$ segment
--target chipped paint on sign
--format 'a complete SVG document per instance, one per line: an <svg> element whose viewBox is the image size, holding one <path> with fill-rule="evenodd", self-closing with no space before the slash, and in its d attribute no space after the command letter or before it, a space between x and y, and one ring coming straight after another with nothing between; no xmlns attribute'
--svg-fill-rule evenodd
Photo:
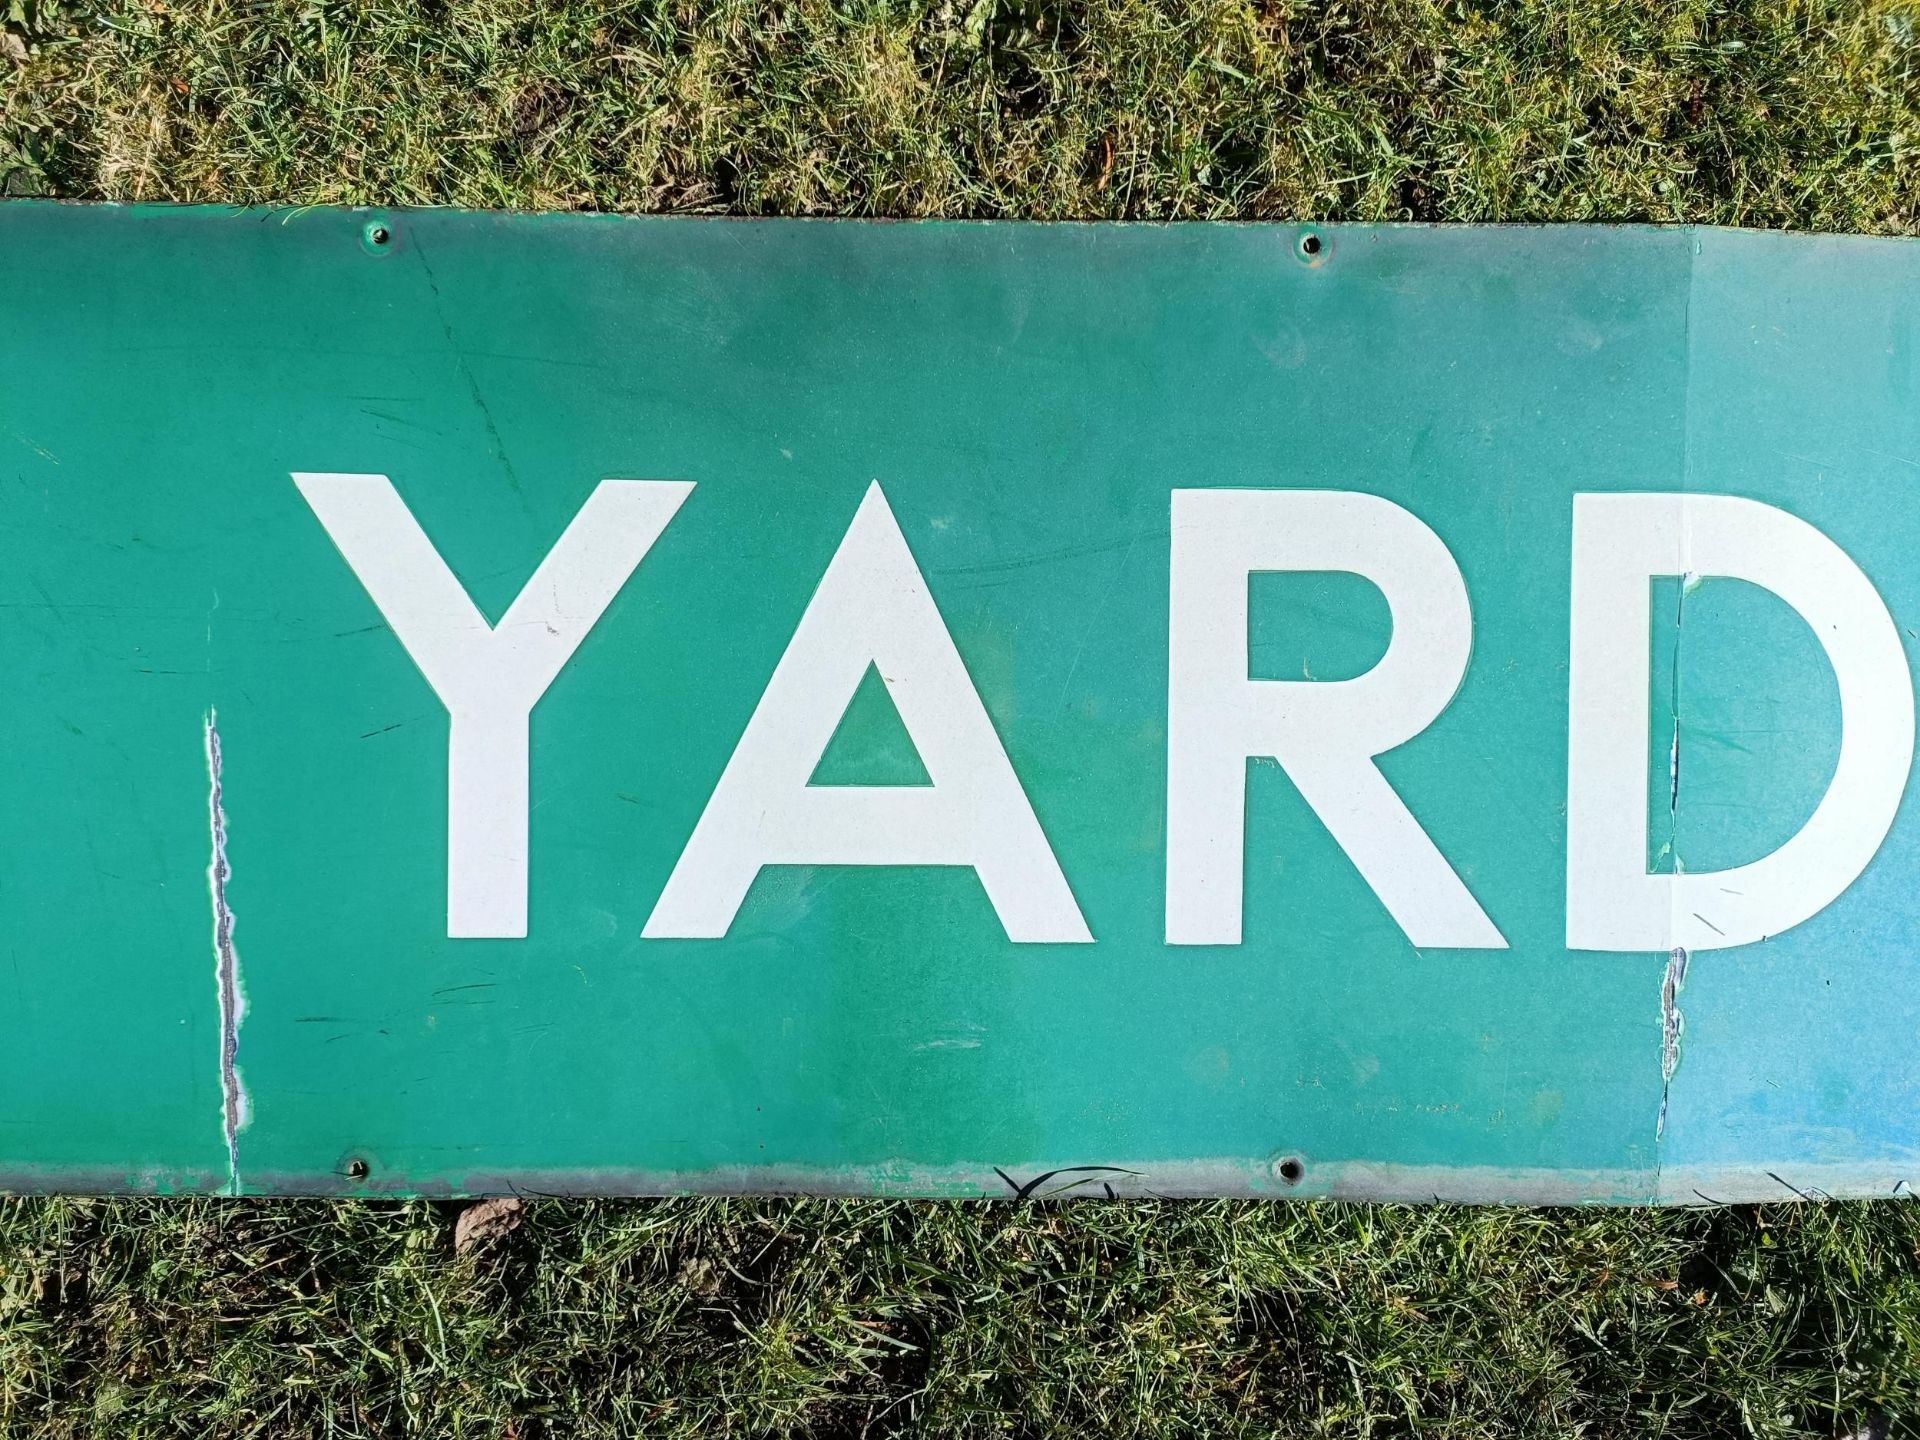
<svg viewBox="0 0 1920 1440"><path fill-rule="evenodd" d="M241 1193L239 1134L249 1120L249 1104L238 1063L239 1033L245 1014L245 996L241 985L239 959L233 941L234 916L226 896L231 873L227 852L227 819L223 803L222 771L223 761L216 712L210 709L205 717L204 736L209 782L210 859L207 873L212 907L216 992L218 999L222 1129L227 1154L230 1193Z"/></svg>

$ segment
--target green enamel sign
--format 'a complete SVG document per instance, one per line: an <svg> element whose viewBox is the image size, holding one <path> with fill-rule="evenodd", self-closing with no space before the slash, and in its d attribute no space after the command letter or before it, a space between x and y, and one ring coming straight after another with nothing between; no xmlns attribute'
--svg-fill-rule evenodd
<svg viewBox="0 0 1920 1440"><path fill-rule="evenodd" d="M1230 1194L1674 1202L1902 1192L1919 1171L1920 821L1908 812L1920 582L1920 250L1912 243L1674 229L882 224L10 205L0 210L9 295L0 305L0 664L4 669L0 1183L13 1188L259 1192L798 1190L946 1195Z"/></svg>

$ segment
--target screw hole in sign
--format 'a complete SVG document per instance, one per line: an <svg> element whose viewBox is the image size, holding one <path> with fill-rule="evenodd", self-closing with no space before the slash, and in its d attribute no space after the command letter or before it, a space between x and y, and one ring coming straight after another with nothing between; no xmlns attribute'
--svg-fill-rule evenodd
<svg viewBox="0 0 1920 1440"><path fill-rule="evenodd" d="M1296 1185L1304 1178L1305 1164L1299 1157L1289 1156L1277 1161L1273 1168L1275 1176L1288 1186Z"/></svg>
<svg viewBox="0 0 1920 1440"><path fill-rule="evenodd" d="M1318 231L1313 229L1304 230L1296 239L1295 246L1297 257L1304 263L1310 266L1318 265L1326 259L1331 249L1330 239Z"/></svg>
<svg viewBox="0 0 1920 1440"><path fill-rule="evenodd" d="M370 252L379 253L389 248L394 238L393 233L389 225L383 221L368 221L362 232L363 244Z"/></svg>

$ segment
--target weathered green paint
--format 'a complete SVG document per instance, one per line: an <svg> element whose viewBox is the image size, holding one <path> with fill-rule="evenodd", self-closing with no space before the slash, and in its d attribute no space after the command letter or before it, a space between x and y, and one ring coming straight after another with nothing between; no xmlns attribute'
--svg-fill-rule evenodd
<svg viewBox="0 0 1920 1440"><path fill-rule="evenodd" d="M1333 228L1310 264L1292 227L795 223L10 205L0 211L8 296L0 305L0 670L8 694L0 769L0 1174L14 1188L289 1191L785 1189L945 1194L1053 1188L1618 1201L1892 1192L1916 1167L1920 830L1905 810L1866 874L1820 915L1765 943L1692 956L1663 1131L1665 953L1589 954L1563 948L1571 496L1581 492L1699 489L1763 499L1820 527L1871 577L1905 636L1920 625L1920 250L1908 243L1683 230ZM1250 766L1244 944L1163 944L1170 489L1303 486L1376 493L1419 515L1452 550L1474 603L1473 661L1450 707L1380 767L1509 941L1510 949L1417 952L1276 765ZM967 869L766 869L724 941L641 939L640 931L869 482L879 480L1092 931L1093 945L1013 945ZM519 941L445 937L448 716L288 477L307 470L386 473L483 612L497 618L602 477L692 480L694 491L532 714L531 932ZM1708 870L1764 854L1803 822L1833 771L1839 704L1818 647L1791 610L1752 586L1656 587L1653 717L1679 716L1684 785L1652 766L1651 867ZM1357 676L1387 648L1386 606L1352 576L1266 576L1253 586L1253 675ZM250 1114L227 1148L206 745L216 713L233 945L246 1001L235 1058ZM925 781L881 689L863 689L815 778L823 784Z"/></svg>

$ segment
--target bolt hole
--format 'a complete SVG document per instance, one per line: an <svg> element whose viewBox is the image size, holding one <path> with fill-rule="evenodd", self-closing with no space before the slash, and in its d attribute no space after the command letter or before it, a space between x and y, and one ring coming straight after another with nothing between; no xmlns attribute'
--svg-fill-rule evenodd
<svg viewBox="0 0 1920 1440"><path fill-rule="evenodd" d="M358 1180L366 1178L369 1173L368 1163L363 1159L357 1157L347 1161L345 1168L345 1173L349 1179Z"/></svg>
<svg viewBox="0 0 1920 1440"><path fill-rule="evenodd" d="M375 246L384 246L390 241L391 237L390 231L384 226L376 225L369 228L367 234L368 242Z"/></svg>
<svg viewBox="0 0 1920 1440"><path fill-rule="evenodd" d="M1301 238L1300 243L1301 252L1308 257L1317 256L1324 246L1320 236L1313 233L1309 233Z"/></svg>
<svg viewBox="0 0 1920 1440"><path fill-rule="evenodd" d="M1284 1183L1290 1186L1298 1184L1304 1176L1305 1167L1303 1161L1297 1157L1286 1157L1277 1163L1274 1169L1276 1175Z"/></svg>

